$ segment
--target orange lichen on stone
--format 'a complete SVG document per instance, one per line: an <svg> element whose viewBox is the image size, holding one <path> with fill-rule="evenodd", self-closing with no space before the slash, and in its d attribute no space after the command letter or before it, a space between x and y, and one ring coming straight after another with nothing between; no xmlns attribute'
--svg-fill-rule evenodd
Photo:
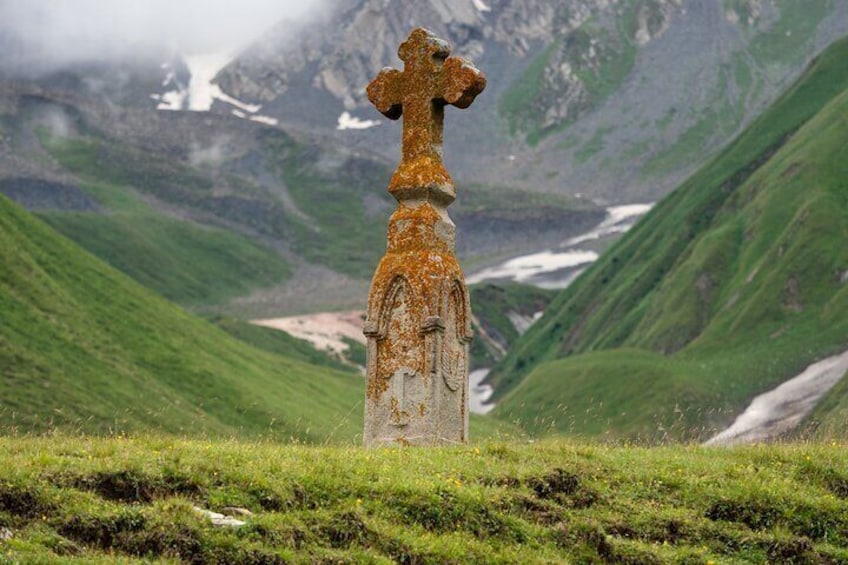
<svg viewBox="0 0 848 565"><path fill-rule="evenodd" d="M417 186L453 184L441 161L443 130L444 106L448 104L466 109L486 85L486 76L464 58L448 57L450 49L448 44L423 28L416 28L399 48L398 54L405 65L403 72L385 67L366 89L369 99L381 113L393 120L404 116L403 130L402 160L398 172L404 171L405 164L415 170L412 174L403 173L389 186L410 186L407 181ZM419 165L412 164L423 158Z"/></svg>
<svg viewBox="0 0 848 565"><path fill-rule="evenodd" d="M418 27L400 47L397 55L404 61L404 71L384 68L367 88L369 98L379 111L391 119L404 118L402 159L389 184L389 190L399 203L389 222L387 250L372 279L365 332L368 339L366 417L364 441L367 446L395 443L424 445L467 442L467 377L468 345L471 339L469 302L463 274L454 254L455 228L445 209L457 197L454 184L442 161L444 105L467 108L486 85L486 77L464 58L448 57L451 47L428 31Z"/></svg>

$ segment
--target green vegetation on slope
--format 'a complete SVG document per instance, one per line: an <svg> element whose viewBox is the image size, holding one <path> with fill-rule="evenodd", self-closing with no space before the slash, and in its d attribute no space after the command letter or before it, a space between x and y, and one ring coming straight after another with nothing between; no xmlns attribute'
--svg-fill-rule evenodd
<svg viewBox="0 0 848 565"><path fill-rule="evenodd" d="M0 311L3 319L0 336L0 423L13 429L42 431L58 427L96 433L153 429L174 433L292 437L305 440L352 439L361 430L363 383L358 377L314 366L248 346L153 294L72 244L0 196Z"/></svg>
<svg viewBox="0 0 848 565"><path fill-rule="evenodd" d="M506 119L512 133L522 132L530 145L536 145L542 138L570 124L586 112L597 107L620 87L633 68L637 49L634 39L637 12L644 10L653 17L659 8L651 0L633 0L625 4L623 16L601 24L593 18L577 28L556 37L530 62L520 78L512 83L500 99L499 110ZM557 105L566 94L576 99L568 115L551 123L542 123L542 119L552 121L545 113L552 106ZM561 5L558 17L565 23L571 16L569 6ZM573 70L573 75L550 77L559 74L564 64ZM565 88L567 92L555 91Z"/></svg>
<svg viewBox="0 0 848 565"><path fill-rule="evenodd" d="M86 249L146 286L157 291L167 298L187 306L198 306L221 303L260 287L269 286L284 281L290 270L277 254L229 231L203 227L196 224L153 213L114 213L105 215L90 213L46 212L38 214L54 228Z"/></svg>
<svg viewBox="0 0 848 565"><path fill-rule="evenodd" d="M492 443L475 448L389 449L321 448L152 438L130 439L0 438L0 533L0 561L52 563L172 562L221 563L552 563L842 563L848 561L848 457L845 445L785 445L728 450L692 447L646 449L552 442L531 445ZM247 509L252 515L235 515L244 526L216 528L196 508L222 512L228 507Z"/></svg>
<svg viewBox="0 0 848 565"><path fill-rule="evenodd" d="M540 135L538 127L531 118L532 114L529 110L528 100L534 100L539 96L540 88L544 83L544 72L549 63L554 50L558 48L558 43L553 41L531 61L520 78L512 83L500 100L500 112L507 118L512 134L524 130L530 131L527 135L528 140L534 139L538 142Z"/></svg>
<svg viewBox="0 0 848 565"><path fill-rule="evenodd" d="M495 414L527 422L537 421L560 432L598 433L580 412L602 409L610 420L608 431L614 434L664 438L675 425L675 437L708 433L727 423L753 396L789 378L816 359L843 350L848 342L848 286L842 273L848 271L848 90L848 42L847 38L829 48L785 95L722 153L670 195L570 287L556 298L546 314L516 345L492 377L502 401ZM641 402L630 402L625 394L604 398L607 378L651 383L652 394ZM630 371L618 348L635 348L658 354L654 371L641 354L632 356L641 369ZM525 396L549 398L549 410L542 414ZM600 365L587 371L588 351ZM572 388L571 377L582 383ZM654 420L653 430L643 424Z"/></svg>
<svg viewBox="0 0 848 565"><path fill-rule="evenodd" d="M805 420L801 429L800 433L806 436L819 439L839 437L848 437L848 372L839 382L822 400Z"/></svg>
<svg viewBox="0 0 848 565"><path fill-rule="evenodd" d="M476 337L471 346L472 368L490 367L501 358L520 334L510 316L520 316L528 319L545 310L556 292L528 285L517 283L482 283L477 285L472 285L469 289L471 299L474 329Z"/></svg>
<svg viewBox="0 0 848 565"><path fill-rule="evenodd" d="M330 368L333 362L303 344L282 334L271 336L262 328L246 327L235 321L218 320L226 332L162 299L67 240L0 195L0 316L0 430L45 431L61 430L99 433L150 430L173 434L284 438L312 442L350 442L361 434L364 381L360 376ZM476 440L515 430L490 418L471 417L471 434Z"/></svg>
<svg viewBox="0 0 848 565"><path fill-rule="evenodd" d="M81 186L107 210L104 214L92 213L46 212L39 214L56 229L86 249L146 286L183 305L196 306L223 303L236 296L283 281L289 274L290 269L278 254L234 232L208 227L170 216L145 203L135 190L152 194L169 202L196 203L211 190L211 181L167 159L156 159L141 153L91 139L73 138L53 140L42 133L43 144L59 162L83 181Z"/></svg>
<svg viewBox="0 0 848 565"><path fill-rule="evenodd" d="M317 146L299 144L290 138L276 135L266 137L266 158L274 164L275 172L284 182L298 207L309 219L296 218L293 224L294 248L308 259L327 265L343 273L362 278L369 278L385 248L385 230L379 227L386 225L393 206L389 204L389 198L383 191L389 180L390 169L382 164L348 155L329 155ZM367 206L371 197L374 201L372 207Z"/></svg>

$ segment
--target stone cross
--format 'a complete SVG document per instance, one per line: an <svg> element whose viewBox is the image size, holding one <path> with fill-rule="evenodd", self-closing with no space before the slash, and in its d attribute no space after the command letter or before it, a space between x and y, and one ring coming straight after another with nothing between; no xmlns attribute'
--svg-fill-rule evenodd
<svg viewBox="0 0 848 565"><path fill-rule="evenodd" d="M431 445L465 443L468 437L468 357L471 338L469 299L462 272L454 254L455 228L445 209L456 197L453 181L442 163L442 130L445 105L467 108L486 85L485 76L465 59L449 56L450 46L423 28L414 29L397 53L404 63L403 72L385 67L367 88L368 97L381 113L394 120L404 116L402 159L388 186L399 205L389 221L387 252L378 265L371 286L365 332L367 339L367 390L364 441L366 446L396 444Z"/></svg>

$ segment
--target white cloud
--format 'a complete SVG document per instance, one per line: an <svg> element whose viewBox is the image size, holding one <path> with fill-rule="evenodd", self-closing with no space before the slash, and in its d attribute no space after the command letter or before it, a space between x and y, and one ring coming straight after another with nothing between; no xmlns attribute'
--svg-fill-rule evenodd
<svg viewBox="0 0 848 565"><path fill-rule="evenodd" d="M239 49L281 20L301 18L324 2L319 1L265 0L1 0L0 5L0 36L11 37L23 47L17 56L37 60L45 60L57 64L89 60L99 60L166 49L195 54Z"/></svg>

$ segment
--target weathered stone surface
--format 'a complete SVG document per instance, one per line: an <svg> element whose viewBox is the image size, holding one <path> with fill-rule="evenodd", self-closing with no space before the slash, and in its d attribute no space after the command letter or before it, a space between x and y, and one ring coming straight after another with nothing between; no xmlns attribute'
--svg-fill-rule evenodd
<svg viewBox="0 0 848 565"><path fill-rule="evenodd" d="M485 76L465 59L449 56L450 46L423 28L415 29L397 52L405 65L403 72L385 67L368 87L368 97L381 113L392 119L404 118L402 159L388 186L399 205L389 221L387 250L372 280L365 331L367 339L367 390L364 441L366 446L393 444L434 445L467 442L468 435L468 349L471 338L469 300L463 274L454 254L455 228L445 209L457 197L452 179L442 163L442 130L445 105L467 108L486 85Z"/></svg>

